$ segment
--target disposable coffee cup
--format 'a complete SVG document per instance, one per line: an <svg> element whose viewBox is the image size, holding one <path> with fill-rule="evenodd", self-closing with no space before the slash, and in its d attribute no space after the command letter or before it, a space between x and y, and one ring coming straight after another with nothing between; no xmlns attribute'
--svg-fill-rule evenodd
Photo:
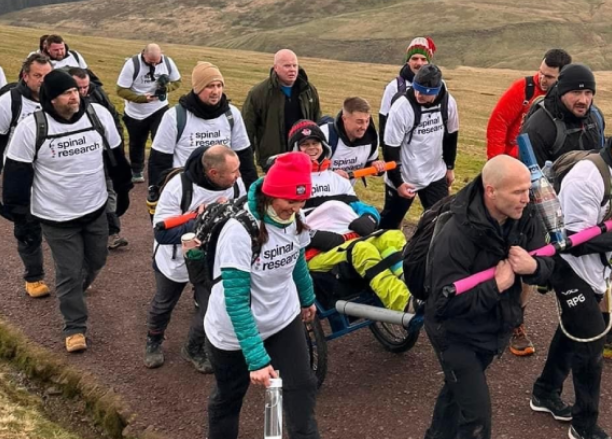
<svg viewBox="0 0 612 439"><path fill-rule="evenodd" d="M184 254L191 249L197 248L198 244L195 233L186 233L181 236L182 248L182 250Z"/></svg>

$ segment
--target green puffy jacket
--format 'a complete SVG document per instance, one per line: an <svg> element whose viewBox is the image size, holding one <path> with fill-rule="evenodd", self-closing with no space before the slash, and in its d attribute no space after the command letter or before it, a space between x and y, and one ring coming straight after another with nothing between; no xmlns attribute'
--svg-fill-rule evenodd
<svg viewBox="0 0 612 439"><path fill-rule="evenodd" d="M254 86L249 92L242 108L242 114L250 141L256 153L259 165L263 167L269 157L280 153L289 151L287 144L287 134L285 130L284 114L285 96L282 90L276 73L271 69L269 78ZM302 117L317 122L321 118L320 101L316 88L310 83L304 70L300 67L297 80Z"/></svg>

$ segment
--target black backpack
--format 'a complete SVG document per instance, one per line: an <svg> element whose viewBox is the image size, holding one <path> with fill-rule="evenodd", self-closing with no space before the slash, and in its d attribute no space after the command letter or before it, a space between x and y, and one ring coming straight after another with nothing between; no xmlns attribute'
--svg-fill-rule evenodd
<svg viewBox="0 0 612 439"><path fill-rule="evenodd" d="M414 119L412 127L407 136L407 144L411 142L414 132L420 123L423 114L439 112L441 113L443 125L446 133L448 120L448 110L449 94L446 89L444 95L440 103L440 108L428 109L423 110L421 105L416 100L412 92L410 94L411 87L401 92L396 93L392 100L391 105L398 99L402 97L405 97L411 105L414 115Z"/></svg>
<svg viewBox="0 0 612 439"><path fill-rule="evenodd" d="M131 59L133 66L134 70L133 75L133 81L135 81L140 71L140 61L139 59L140 55L134 55ZM172 66L168 58L164 55L162 55L163 59L164 62L168 71L168 75L169 77L172 73Z"/></svg>
<svg viewBox="0 0 612 439"><path fill-rule="evenodd" d="M246 210L245 206L248 198L244 195L243 197L222 203L212 203L207 206L205 211L197 219L194 231L198 240L202 243L201 248L204 253L204 265L202 271L198 277L204 285L209 291L217 283L221 280L220 276L214 278L213 271L217 244L221 232L227 221L233 218L239 222L247 231L251 239L252 252L251 265L253 265L260 255L262 246L259 240L259 226L256 219Z"/></svg>
<svg viewBox="0 0 612 439"><path fill-rule="evenodd" d="M576 128L568 129L563 120L555 117L545 106L545 96L540 96L533 101L529 110L523 122L524 123L534 114L542 110L554 124L556 132L554 143L550 149L550 153L554 156L560 151L563 146L568 135L584 131L596 129L599 130L601 141L599 148L603 148L605 143L604 124L603 117L600 109L594 104L591 105L590 112L593 117L581 128Z"/></svg>
<svg viewBox="0 0 612 439"><path fill-rule="evenodd" d="M429 209L424 212L418 222L415 233L409 241L404 249L404 256L403 265L405 282L411 294L416 298L423 301L427 300L429 293L429 289L426 283L426 279L429 272L429 250L434 239L452 215L450 208L455 195L450 195L437 202Z"/></svg>
<svg viewBox="0 0 612 439"><path fill-rule="evenodd" d="M339 138L335 125L335 120L332 116L324 115L319 120L317 123L318 126L327 126L328 130L328 143L331 149L332 158L338 146ZM373 142L372 147L370 154L371 156L378 149L378 145Z"/></svg>

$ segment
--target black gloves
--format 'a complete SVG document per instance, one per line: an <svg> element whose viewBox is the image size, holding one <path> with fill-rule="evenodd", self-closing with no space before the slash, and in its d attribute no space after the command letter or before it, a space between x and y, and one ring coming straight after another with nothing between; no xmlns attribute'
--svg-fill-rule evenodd
<svg viewBox="0 0 612 439"><path fill-rule="evenodd" d="M345 241L343 235L333 232L318 230L311 230L311 241L310 246L316 249L320 250L324 252L328 251L344 243Z"/></svg>
<svg viewBox="0 0 612 439"><path fill-rule="evenodd" d="M349 225L349 229L355 232L361 236L365 236L369 235L374 232L377 228L377 219L373 215L369 214L365 214L352 221Z"/></svg>

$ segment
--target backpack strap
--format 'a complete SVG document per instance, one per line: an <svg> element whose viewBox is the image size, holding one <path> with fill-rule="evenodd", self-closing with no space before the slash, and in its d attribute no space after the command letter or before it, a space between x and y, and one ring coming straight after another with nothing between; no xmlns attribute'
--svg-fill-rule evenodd
<svg viewBox="0 0 612 439"><path fill-rule="evenodd" d="M232 112L230 107L224 114L228 121L230 126L230 131L233 131L235 123L234 117Z"/></svg>
<svg viewBox="0 0 612 439"><path fill-rule="evenodd" d="M42 110L38 110L33 113L36 124L36 138L35 147L34 160L36 160L40 149L44 143L48 136L48 126L46 116Z"/></svg>
<svg viewBox="0 0 612 439"><path fill-rule="evenodd" d="M605 145L604 121L600 110L593 103L592 105L590 111L594 116L595 120L600 132L600 136L601 140L600 144L600 148L603 148Z"/></svg>
<svg viewBox="0 0 612 439"><path fill-rule="evenodd" d="M80 67L81 61L79 54L74 50L69 50L68 52L73 56L79 65Z"/></svg>
<svg viewBox="0 0 612 439"><path fill-rule="evenodd" d="M180 205L181 211L184 215L189 209L189 207L193 199L193 183L191 179L187 175L185 172L181 172L180 175L181 179L182 193L181 201Z"/></svg>
<svg viewBox="0 0 612 439"><path fill-rule="evenodd" d="M440 104L440 110L442 118L443 125L445 130L446 131L448 120L448 112L449 98L449 94L447 90Z"/></svg>
<svg viewBox="0 0 612 439"><path fill-rule="evenodd" d="M602 207L611 200L612 192L612 177L609 167L600 154L591 154L584 159L590 161L591 161L597 168L601 175L604 182L604 196L601 202ZM606 214L604 221L612 218L612 208L610 208Z"/></svg>
<svg viewBox="0 0 612 439"><path fill-rule="evenodd" d="M172 73L172 66L167 56L163 55L164 62L168 71L168 75L169 77Z"/></svg>
<svg viewBox="0 0 612 439"><path fill-rule="evenodd" d="M564 144L567 136L567 134L571 134L575 130L567 130L565 123L561 120L555 117L546 107L543 99L536 104L539 108L545 112L545 113L554 124L556 133L555 135L555 139L551 148L550 149L550 153L554 156L556 156ZM578 129L579 132L582 129Z"/></svg>
<svg viewBox="0 0 612 439"><path fill-rule="evenodd" d="M240 189L238 183L238 181L236 181L233 186L233 197L234 199L238 199L240 195Z"/></svg>
<svg viewBox="0 0 612 439"><path fill-rule="evenodd" d="M187 114L187 110L179 103L175 106L176 112L177 132L176 139L176 143L178 143L184 131L186 124Z"/></svg>
<svg viewBox="0 0 612 439"><path fill-rule="evenodd" d="M526 76L525 79L525 98L523 102L523 106L528 106L535 93L535 84L533 78L533 76Z"/></svg>
<svg viewBox="0 0 612 439"><path fill-rule="evenodd" d="M13 88L10 90L11 98L11 115L10 128L14 128L17 124L22 111L22 106L23 102L22 97L17 88Z"/></svg>
<svg viewBox="0 0 612 439"><path fill-rule="evenodd" d="M408 145L411 141L415 130L421 122L422 111L421 107L418 103L410 93L404 93L411 106L413 111L414 116L412 128L410 130L407 135L407 143Z"/></svg>
<svg viewBox="0 0 612 439"><path fill-rule="evenodd" d="M339 139L337 131L336 131L334 122L329 122L326 124L328 128L328 137L329 145L331 149L331 156L333 157L338 145Z"/></svg>
<svg viewBox="0 0 612 439"><path fill-rule="evenodd" d="M133 65L133 80L134 82L137 78L140 71L140 63L139 56L141 55L136 55L131 58Z"/></svg>
<svg viewBox="0 0 612 439"><path fill-rule="evenodd" d="M106 151L108 156L110 165L113 167L117 166L116 160L112 152L109 144L107 139L105 130L95 110L91 104L86 104L85 112L91 123L96 132L102 137L103 147Z"/></svg>
<svg viewBox="0 0 612 439"><path fill-rule="evenodd" d="M399 74L396 78L396 82L398 93L405 93L407 88L405 79L401 76Z"/></svg>

